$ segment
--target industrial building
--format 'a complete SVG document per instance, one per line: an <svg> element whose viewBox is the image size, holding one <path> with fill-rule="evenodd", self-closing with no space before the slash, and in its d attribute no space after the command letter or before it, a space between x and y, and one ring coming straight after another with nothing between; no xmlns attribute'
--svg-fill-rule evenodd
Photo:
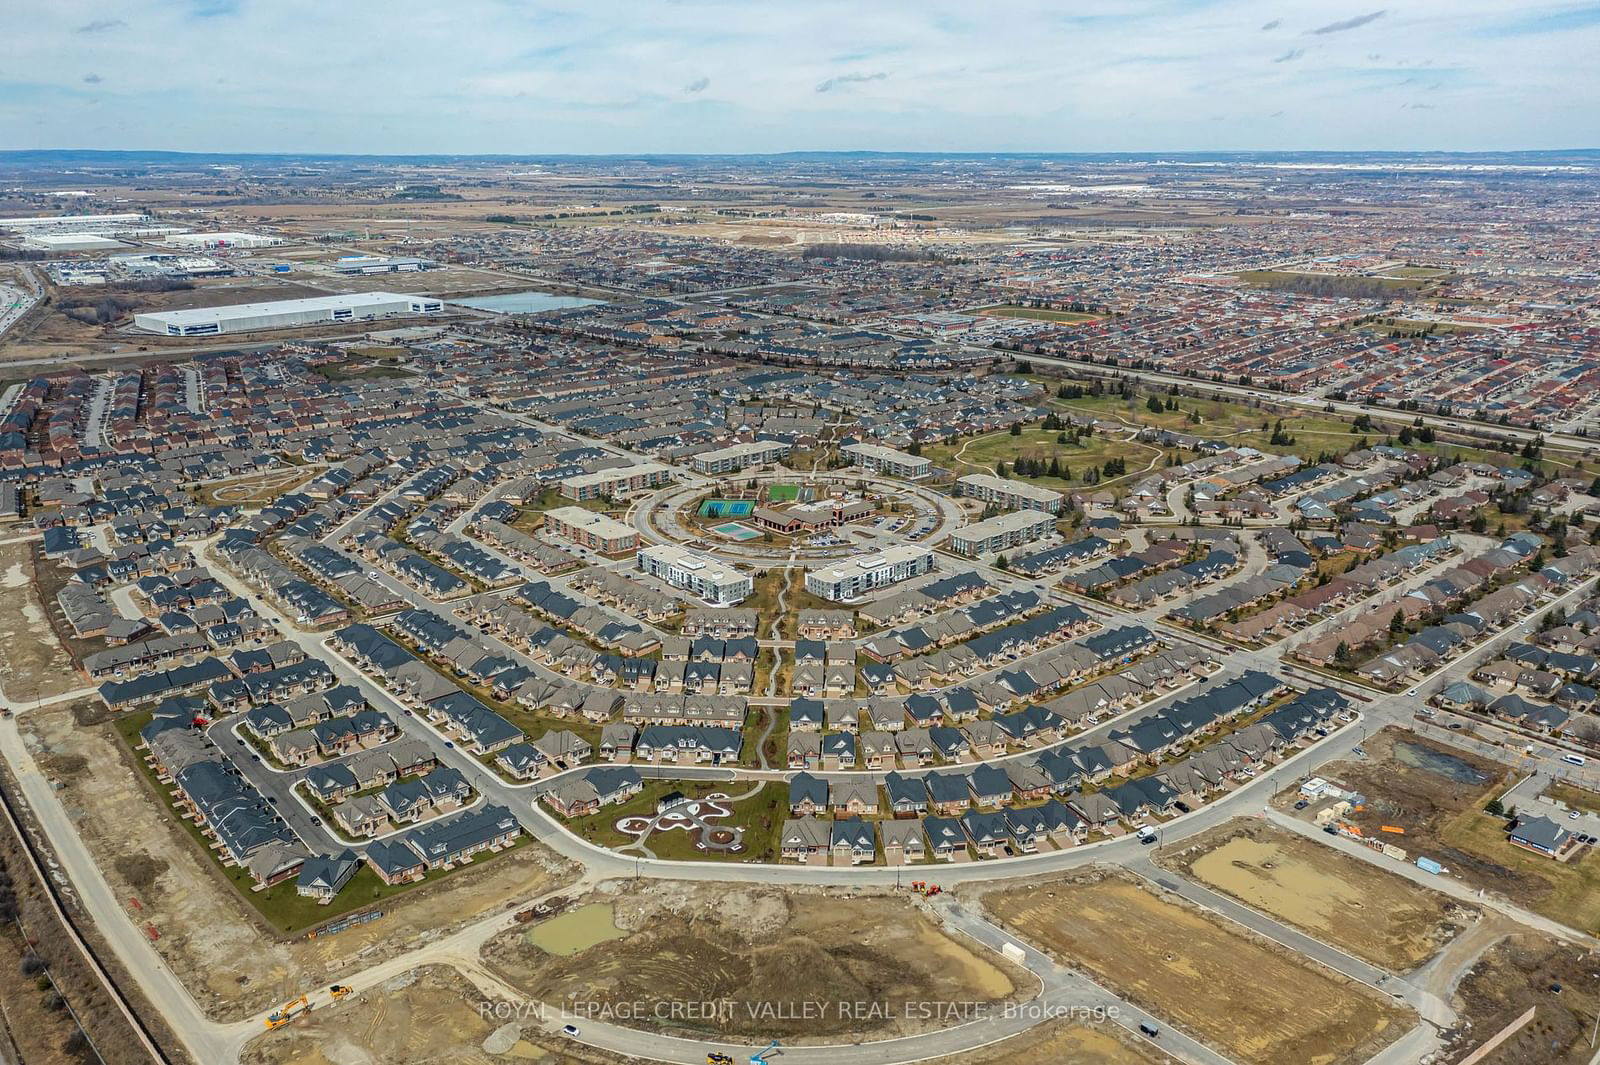
<svg viewBox="0 0 1600 1065"><path fill-rule="evenodd" d="M422 258L384 258L364 257L343 258L333 264L334 271L341 274L356 275L402 272L413 272L436 269L439 265L436 261Z"/></svg>
<svg viewBox="0 0 1600 1065"><path fill-rule="evenodd" d="M141 213L124 213L105 215L21 216L0 218L0 229L15 232L59 231L64 227L88 231L110 226L116 226L149 221L149 217Z"/></svg>
<svg viewBox="0 0 1600 1065"><path fill-rule="evenodd" d="M164 224L141 212L123 214L89 215L31 216L0 218L0 231L30 237L53 235L113 237L138 237L161 236L184 232L183 227Z"/></svg>
<svg viewBox="0 0 1600 1065"><path fill-rule="evenodd" d="M848 459L850 464L874 473L883 473L907 479L918 479L928 475L933 467L931 461L890 448L868 443L857 443L842 447L839 452Z"/></svg>
<svg viewBox="0 0 1600 1065"><path fill-rule="evenodd" d="M167 237L164 242L169 246L192 249L205 250L230 248L245 249L265 248L282 243L279 238L264 235L235 232L199 232L179 234Z"/></svg>
<svg viewBox="0 0 1600 1065"><path fill-rule="evenodd" d="M134 316L135 328L171 336L193 336L240 333L323 324L356 322L384 317L436 314L443 310L443 302L434 298L382 292L322 296L302 299L142 313Z"/></svg>
<svg viewBox="0 0 1600 1065"><path fill-rule="evenodd" d="M694 552L674 544L658 544L641 549L637 556L639 569L712 605L725 606L737 604L753 592L753 578L730 565L706 554Z"/></svg>
<svg viewBox="0 0 1600 1065"><path fill-rule="evenodd" d="M57 253L88 251L104 251L120 249L128 247L125 243L111 238L91 233L40 233L26 235L20 243L28 249Z"/></svg>
<svg viewBox="0 0 1600 1065"><path fill-rule="evenodd" d="M737 444L693 456L691 460L694 469L699 473L712 475L730 473L749 467L775 462L789 454L792 445L778 441L756 441Z"/></svg>
<svg viewBox="0 0 1600 1065"><path fill-rule="evenodd" d="M553 534L606 555L619 556L631 553L638 548L638 534L635 528L603 514L576 506L564 506L549 510L544 515L544 528Z"/></svg>
<svg viewBox="0 0 1600 1065"><path fill-rule="evenodd" d="M994 553L1025 545L1047 536L1054 531L1055 519L1053 515L1031 510L1022 510L1002 514L957 530L951 537L951 550L968 557Z"/></svg>
<svg viewBox="0 0 1600 1065"><path fill-rule="evenodd" d="M808 571L805 577L805 590L809 593L834 602L854 600L873 590L889 586L934 570L935 558L931 550L913 545L896 545L877 555L851 560L825 568Z"/></svg>
<svg viewBox="0 0 1600 1065"><path fill-rule="evenodd" d="M959 496L977 499L1010 510L1037 510L1053 514L1059 513L1063 500L1063 494L1018 480L1003 478L989 474L970 474L957 479L956 485Z"/></svg>

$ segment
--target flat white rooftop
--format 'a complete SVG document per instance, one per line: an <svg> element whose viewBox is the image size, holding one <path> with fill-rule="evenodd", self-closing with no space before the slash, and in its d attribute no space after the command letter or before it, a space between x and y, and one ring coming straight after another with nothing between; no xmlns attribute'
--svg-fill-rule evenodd
<svg viewBox="0 0 1600 1065"><path fill-rule="evenodd" d="M676 544L655 544L640 550L639 555L664 566L672 566L686 572L692 572L709 582L720 584L731 579L741 578L747 576L727 563L712 556L693 551Z"/></svg>
<svg viewBox="0 0 1600 1065"><path fill-rule="evenodd" d="M549 509L545 515L547 520L552 519L570 526L587 530L606 539L624 538L636 535L637 531L634 527L609 516L579 507L565 506Z"/></svg>
<svg viewBox="0 0 1600 1065"><path fill-rule="evenodd" d="M197 325L216 321L339 310L368 311L381 307L395 306L416 299L434 299L387 292L370 292L331 295L279 301L272 301L154 312L141 316L173 325Z"/></svg>
<svg viewBox="0 0 1600 1065"><path fill-rule="evenodd" d="M968 474L959 478L958 483L1001 493L1008 493L1021 498L1045 502L1063 499L1062 493L1018 480L1003 478L990 474Z"/></svg>
<svg viewBox="0 0 1600 1065"><path fill-rule="evenodd" d="M123 214L36 216L23 216L0 218L0 228L20 230L80 225L91 226L125 222L145 221L150 216L140 213L127 213Z"/></svg>
<svg viewBox="0 0 1600 1065"><path fill-rule="evenodd" d="M1029 510L1004 513L955 530L954 539L968 541L1017 532L1054 524L1056 517L1046 512Z"/></svg>

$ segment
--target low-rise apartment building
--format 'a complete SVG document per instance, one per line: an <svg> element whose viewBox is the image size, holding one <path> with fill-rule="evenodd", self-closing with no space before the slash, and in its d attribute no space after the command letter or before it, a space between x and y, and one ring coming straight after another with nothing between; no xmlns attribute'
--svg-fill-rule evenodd
<svg viewBox="0 0 1600 1065"><path fill-rule="evenodd" d="M1022 510L999 515L959 529L951 537L951 550L968 557L975 557L1015 548L1040 539L1054 531L1055 518L1052 514L1033 510Z"/></svg>
<svg viewBox="0 0 1600 1065"><path fill-rule="evenodd" d="M879 554L867 557L847 560L839 564L808 571L805 578L805 589L809 593L834 602L841 602L856 599L875 589L886 587L932 571L936 565L932 550L914 545L896 545Z"/></svg>
<svg viewBox="0 0 1600 1065"><path fill-rule="evenodd" d="M603 514L573 506L565 506L548 510L544 516L545 528L554 534L581 546L612 556L623 556L638 550L638 532L633 527Z"/></svg>
<svg viewBox="0 0 1600 1065"><path fill-rule="evenodd" d="M1036 510L1054 514L1059 513L1064 496L1060 493L1021 481L986 474L970 474L957 479L957 495L994 504L1009 510Z"/></svg>
<svg viewBox="0 0 1600 1065"><path fill-rule="evenodd" d="M864 443L843 446L839 451L852 465L874 473L883 473L907 479L918 479L927 476L933 468L930 460L879 445Z"/></svg>
<svg viewBox="0 0 1600 1065"><path fill-rule="evenodd" d="M693 456L692 465L697 472L711 475L731 473L748 467L759 466L775 462L789 454L792 445L778 441L754 441L733 445Z"/></svg>
<svg viewBox="0 0 1600 1065"><path fill-rule="evenodd" d="M658 544L640 550L637 555L639 569L712 605L731 605L741 601L753 592L753 581L751 576L709 555L692 551L673 544Z"/></svg>
<svg viewBox="0 0 1600 1065"><path fill-rule="evenodd" d="M561 481L561 495L579 501L623 497L639 491L668 484L672 479L672 472L669 467L656 463L642 463L631 466L609 469L567 477Z"/></svg>

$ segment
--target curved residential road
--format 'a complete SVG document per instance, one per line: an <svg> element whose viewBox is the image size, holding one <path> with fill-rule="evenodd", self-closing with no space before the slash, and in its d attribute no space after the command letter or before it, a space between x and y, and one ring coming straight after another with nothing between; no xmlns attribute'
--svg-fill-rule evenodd
<svg viewBox="0 0 1600 1065"><path fill-rule="evenodd" d="M121 906L76 831L68 812L25 748L14 719L0 723L0 749L17 774L28 801L86 907L121 960L194 1057L208 1065L236 1060L239 1047L262 1031L259 1021L225 1025L210 1021ZM777 885L886 886L900 882L905 870L878 866L844 868L748 863L678 862L620 854L587 843L570 833L537 803L542 784L514 786L494 777L459 750L445 749L445 761L480 777L480 792L511 805L529 833L556 852L588 867L587 882L637 877ZM1183 840L1241 815L1261 812L1273 792L1328 761L1347 756L1369 730L1391 723L1409 723L1416 699L1360 694L1362 718L1229 793L1162 826L1164 841ZM1027 1015L1012 1019L992 1018L915 1037L845 1047L804 1049L808 1061L846 1065L898 1065L982 1045L1047 1018ZM1106 861L1135 866L1147 858L1136 840L1126 837L1030 856L917 868L944 885L1039 877ZM1043 986L1041 1003L1116 1000L1080 977L1075 982L1042 964L1042 956L1019 943ZM658 1035L580 1024L586 1039L644 1060L662 1057L669 1045ZM290 636L334 666L341 678L357 684L375 707L399 706L387 693L327 651L317 633L292 632ZM787 772L639 766L646 775L728 780L783 780ZM449 960L449 943L464 951L472 937L442 939L375 969L397 974L433 959ZM951 901L938 908L955 929L995 946L1005 934ZM1466 671L1492 647L1489 643L1443 667L1414 690ZM1248 668L1282 668L1270 650L1236 651L1230 664ZM1495 908L1536 928L1547 924L1506 904ZM1187 1060L1209 1062L1222 1060L1198 1044L1184 1053ZM1357 856L1407 876L1424 876L1367 853ZM706 1044L694 1042L694 1056L674 1053L665 1060L702 1062ZM1545 611L1587 590L1590 581L1540 606ZM466 968L480 966L474 951L458 961ZM1429 878L1429 885L1448 891L1449 878ZM1572 930L1563 929L1564 938L1594 942ZM489 921L466 931L486 937ZM1170 1051L1176 1043L1163 1032L1163 1043ZM785 1057L803 1053L786 1048Z"/></svg>

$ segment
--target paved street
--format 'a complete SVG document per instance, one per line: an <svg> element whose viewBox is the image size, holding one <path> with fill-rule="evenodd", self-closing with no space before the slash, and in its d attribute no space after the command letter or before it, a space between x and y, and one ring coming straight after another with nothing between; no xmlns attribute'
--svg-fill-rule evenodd
<svg viewBox="0 0 1600 1065"><path fill-rule="evenodd" d="M586 867L586 882L637 877L770 885L899 886L907 870L884 866L842 867L669 861L597 848L566 831L536 800L555 780L512 784L489 770L328 647L323 635L283 625L287 638L330 665L340 683L355 685L371 705L387 712L405 734L426 741L442 763L461 771L482 798L511 808L529 833L551 850ZM1417 982L1390 974L1152 864L1152 852L1131 836L1020 857L918 868L917 873L946 887L1059 874L1102 862L1122 865L1193 902L1417 1009L1423 1023L1375 1059L1384 1065L1413 1061L1435 1046L1435 1029L1454 1023L1449 1006ZM209 1022L126 916L76 834L59 798L35 770L12 721L0 726L0 750L11 763L89 909L124 963L201 1061L232 1061L260 1023L226 1025ZM1211 1065L1226 1059L1077 974L1060 968L1026 944L1019 944L1041 988L1027 1009L976 1016L925 1035L849 1046L785 1048L785 1058L825 1065L894 1065L979 1047L1069 1010L1103 1010L1132 1032L1145 1020L1162 1027L1161 1046L1183 1060ZM1414 715L1428 693L1464 676L1500 646L1499 639L1480 645L1414 686L1417 696L1381 694L1333 681L1354 700L1361 718L1226 794L1161 826L1161 847L1171 846L1240 816L1262 815L1271 795L1334 760L1346 757L1374 730L1393 723L1435 732L1456 743L1490 746L1448 727L1449 719L1420 720ZM1240 650L1162 621L1171 604L1117 613L1096 602L1080 602L1108 625L1144 624L1171 641L1199 643L1225 655L1223 671L1062 741L1073 744L1094 743L1122 724L1252 669L1295 678L1303 686L1331 681L1281 662L1282 645ZM316 813L292 789L300 771L280 771L254 757L237 732L239 718L223 718L210 727L210 736L313 850L327 852L350 845L313 821ZM477 961L477 948L506 923L501 915L385 964L340 979L364 988L430 959L453 964L483 987L495 983ZM634 1057L693 1063L703 1062L707 1044L667 1038L588 1020L581 1023L583 1041ZM1463 893L1521 923L1573 938L1576 934L1499 900L1479 900L1458 883L1388 861L1357 845L1317 833L1318 841L1458 896ZM789 771L752 767L640 766L643 776L742 782L787 780ZM1008 937L966 903L945 895L933 907L953 931L997 950ZM1029 588L1060 601L1076 601L1041 581L1025 581L987 565L961 560L1001 588ZM385 574L378 579L406 603L450 617L451 602L440 602ZM1562 766L1559 747L1541 742L1521 758L1527 770L1554 774ZM206 558L219 581L275 618L278 613L214 559ZM482 642L545 676L558 676L490 635ZM1266 567L1265 554L1247 537L1244 576ZM1581 588L1544 603L1520 628L1529 631L1542 612L1571 601ZM1293 831L1313 833L1311 827L1273 810L1263 815ZM820 775L881 780L882 773L854 772ZM726 1046L723 1051L746 1057L750 1046ZM109 377L94 394L103 407ZM334 545L349 521L324 539ZM641 524L648 507L633 511Z"/></svg>

